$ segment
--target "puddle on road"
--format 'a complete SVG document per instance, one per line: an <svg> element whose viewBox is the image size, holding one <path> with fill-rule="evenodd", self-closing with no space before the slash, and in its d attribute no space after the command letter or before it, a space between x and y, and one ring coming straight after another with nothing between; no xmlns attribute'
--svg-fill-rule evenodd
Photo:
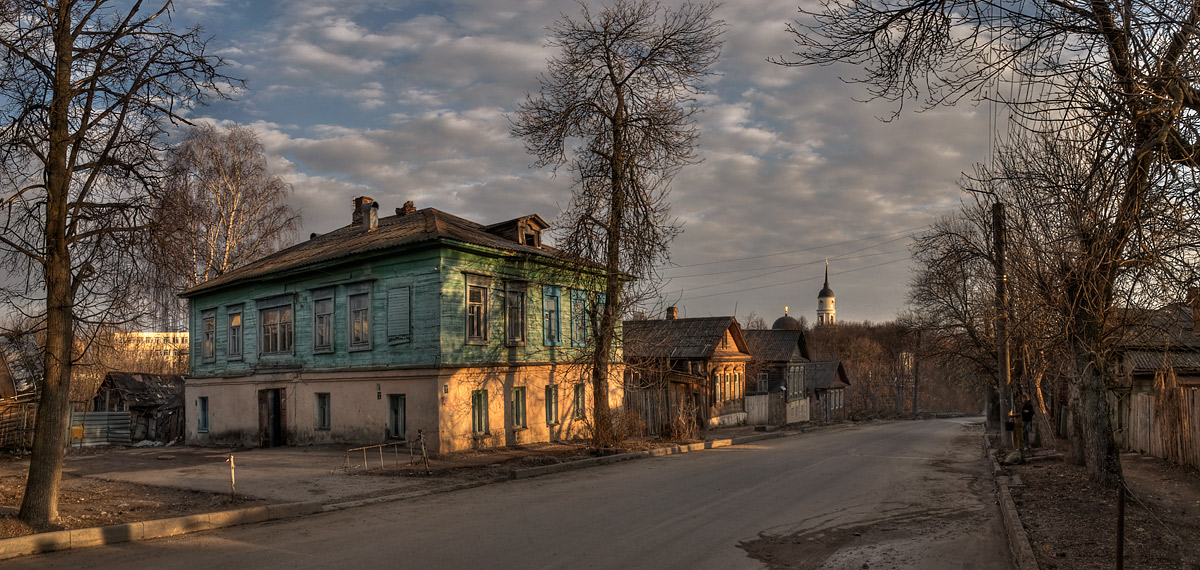
<svg viewBox="0 0 1200 570"><path fill-rule="evenodd" d="M917 566L922 550L921 544L939 540L975 514L969 509L930 508L918 510L907 510L873 520L862 521L830 527L821 527L788 534L774 535L764 531L755 539L741 542L737 545L751 557L774 569L816 570L820 568L911 568Z"/></svg>

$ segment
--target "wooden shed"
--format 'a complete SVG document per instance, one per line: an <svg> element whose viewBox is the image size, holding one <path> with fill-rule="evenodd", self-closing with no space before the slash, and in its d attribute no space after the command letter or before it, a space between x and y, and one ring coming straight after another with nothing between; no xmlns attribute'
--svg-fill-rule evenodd
<svg viewBox="0 0 1200 570"><path fill-rule="evenodd" d="M102 382L93 401L92 410L98 412L130 412L131 439L134 443L145 440L168 442L182 439L185 426L183 400L184 388L183 377L179 375L146 374L122 372L108 372Z"/></svg>

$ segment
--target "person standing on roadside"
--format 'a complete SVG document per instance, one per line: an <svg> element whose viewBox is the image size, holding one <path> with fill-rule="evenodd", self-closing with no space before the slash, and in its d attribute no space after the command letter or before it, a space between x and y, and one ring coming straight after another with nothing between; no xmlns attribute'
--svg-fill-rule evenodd
<svg viewBox="0 0 1200 570"><path fill-rule="evenodd" d="M1034 413L1034 407L1031 400L1028 396L1022 396L1023 403L1020 409L1020 413L1022 425L1024 446L1026 450L1031 449L1032 445L1031 437Z"/></svg>

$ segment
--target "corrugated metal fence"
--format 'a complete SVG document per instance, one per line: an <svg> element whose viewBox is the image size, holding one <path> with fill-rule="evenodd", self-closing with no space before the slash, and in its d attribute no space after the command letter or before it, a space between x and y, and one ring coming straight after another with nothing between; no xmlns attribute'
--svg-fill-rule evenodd
<svg viewBox="0 0 1200 570"><path fill-rule="evenodd" d="M126 445L131 444L131 416L129 412L72 412L69 433L68 445L73 447L115 444ZM32 445L37 405L32 403L10 406L0 411L0 448L17 449L29 449Z"/></svg>
<svg viewBox="0 0 1200 570"><path fill-rule="evenodd" d="M114 444L129 444L131 440L131 421L129 412L73 412L71 417L70 446L92 446Z"/></svg>

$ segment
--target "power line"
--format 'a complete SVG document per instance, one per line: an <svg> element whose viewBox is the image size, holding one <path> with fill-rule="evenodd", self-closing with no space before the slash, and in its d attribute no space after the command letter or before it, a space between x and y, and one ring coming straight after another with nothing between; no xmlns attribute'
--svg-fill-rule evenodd
<svg viewBox="0 0 1200 570"><path fill-rule="evenodd" d="M774 269L783 269L796 268L822 262L825 258L818 258L817 260L779 266L768 266L762 267L709 272L698 274L694 274L674 276L667 278L669 280L720 275L734 273L741 273ZM895 253L907 253L903 250L896 250L894 251L880 252L858 256L848 257L845 255L840 255L827 258L833 261L845 261ZM899 240L892 240L876 245L883 245ZM855 253L863 250L857 250L849 253Z"/></svg>
<svg viewBox="0 0 1200 570"><path fill-rule="evenodd" d="M704 266L716 264L725 263L770 257L817 250L825 248L871 240L901 234L909 234L918 230L924 229L929 226L920 226L899 231L847 241L793 250L761 255L743 257L725 260L682 265L675 265L663 268L667 270Z"/></svg>
<svg viewBox="0 0 1200 570"><path fill-rule="evenodd" d="M729 295L743 292L763 289L815 280L822 277L813 277L804 279L790 281L730 291L694 296L682 296L686 290L680 290L678 292L681 296L678 300L692 300L723 295ZM909 256L894 260L850 270L839 272L831 275L841 275L910 260Z"/></svg>

